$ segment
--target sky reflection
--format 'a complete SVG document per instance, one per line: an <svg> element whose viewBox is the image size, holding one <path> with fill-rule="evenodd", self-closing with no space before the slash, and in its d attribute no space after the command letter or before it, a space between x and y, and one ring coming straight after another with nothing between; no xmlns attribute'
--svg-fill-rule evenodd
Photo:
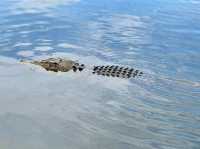
<svg viewBox="0 0 200 149"><path fill-rule="evenodd" d="M54 8L61 5L71 5L79 2L81 0L18 0L14 2L16 3L14 4L13 5L12 10L14 10L14 13L39 13L48 11L52 8Z"/></svg>

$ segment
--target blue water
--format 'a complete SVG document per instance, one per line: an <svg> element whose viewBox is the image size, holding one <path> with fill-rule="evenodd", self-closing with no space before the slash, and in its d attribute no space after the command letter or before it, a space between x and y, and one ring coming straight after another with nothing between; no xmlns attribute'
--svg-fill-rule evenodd
<svg viewBox="0 0 200 149"><path fill-rule="evenodd" d="M0 138L0 148L5 149L67 149L134 149L200 149L200 1L196 0L95 0L0 0L0 7ZM50 56L58 56L72 58L88 65L99 64L115 64L137 68L144 72L144 77L136 79L127 80L94 76L87 72L76 74L72 72L61 74L48 73L38 68L24 65L18 63L19 59L32 59Z"/></svg>

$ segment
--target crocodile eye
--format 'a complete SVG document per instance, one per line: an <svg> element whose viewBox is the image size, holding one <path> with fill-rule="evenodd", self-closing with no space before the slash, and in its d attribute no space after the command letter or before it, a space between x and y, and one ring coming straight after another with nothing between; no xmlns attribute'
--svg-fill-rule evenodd
<svg viewBox="0 0 200 149"><path fill-rule="evenodd" d="M80 72L81 71L84 69L80 67L78 68Z"/></svg>
<svg viewBox="0 0 200 149"><path fill-rule="evenodd" d="M73 71L76 72L77 70L78 69L74 66L72 66Z"/></svg>
<svg viewBox="0 0 200 149"><path fill-rule="evenodd" d="M79 66L79 64L78 63L74 63L75 66Z"/></svg>

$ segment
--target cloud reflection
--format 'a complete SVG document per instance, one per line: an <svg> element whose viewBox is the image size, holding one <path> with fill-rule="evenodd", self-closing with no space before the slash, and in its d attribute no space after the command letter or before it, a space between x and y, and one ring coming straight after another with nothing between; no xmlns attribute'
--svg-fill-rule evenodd
<svg viewBox="0 0 200 149"><path fill-rule="evenodd" d="M32 50L37 51L43 51L41 52L49 51L53 50L53 48L48 46L38 46L40 47L36 47Z"/></svg>
<svg viewBox="0 0 200 149"><path fill-rule="evenodd" d="M34 56L34 52L29 50L24 50L17 52L17 55L24 57L29 57Z"/></svg>
<svg viewBox="0 0 200 149"><path fill-rule="evenodd" d="M37 13L41 12L48 11L48 9L56 7L60 5L70 5L78 2L81 0L17 0L14 5L14 9L15 13L25 12L28 13Z"/></svg>
<svg viewBox="0 0 200 149"><path fill-rule="evenodd" d="M107 17L99 18L98 21L92 22L90 22L89 27L91 32L91 36L93 39L100 40L105 38L114 41L118 41L128 43L135 43L135 44L139 43L143 43L149 40L147 38L148 36L147 31L147 24L145 21L149 18L145 17L142 17L125 14L116 14L109 17Z"/></svg>
<svg viewBox="0 0 200 149"><path fill-rule="evenodd" d="M78 49L82 49L82 47L72 44L68 43L61 43L56 46L63 48L67 48Z"/></svg>
<svg viewBox="0 0 200 149"><path fill-rule="evenodd" d="M151 44L152 40L151 22L150 24L149 22L150 18L147 16L139 16L127 14L112 14L112 15L105 17L105 16L97 18L95 21L90 21L88 24L88 30L83 34L88 38L89 36L88 42L98 54L103 55L101 56L107 57L118 60L120 59L120 63L129 64L135 61L134 56L136 57L140 52L139 48ZM112 49L112 52L106 50L104 49L109 49L107 48ZM126 57L126 59L121 59L122 56Z"/></svg>

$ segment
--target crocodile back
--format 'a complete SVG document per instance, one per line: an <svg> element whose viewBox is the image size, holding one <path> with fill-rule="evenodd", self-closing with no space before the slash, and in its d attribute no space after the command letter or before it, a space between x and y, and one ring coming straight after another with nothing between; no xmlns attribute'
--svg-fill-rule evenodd
<svg viewBox="0 0 200 149"><path fill-rule="evenodd" d="M94 66L93 69L93 74L101 75L106 76L116 77L121 78L129 78L133 77L133 78L138 76L142 76L143 72L140 71L132 68L127 67L113 66L115 65L110 66L109 65L105 66Z"/></svg>

